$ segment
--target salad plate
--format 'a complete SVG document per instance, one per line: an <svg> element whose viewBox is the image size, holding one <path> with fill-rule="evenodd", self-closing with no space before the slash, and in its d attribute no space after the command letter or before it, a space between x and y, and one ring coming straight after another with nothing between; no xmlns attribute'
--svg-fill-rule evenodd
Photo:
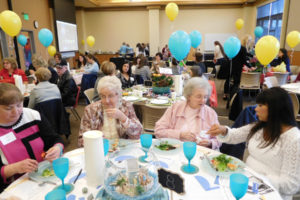
<svg viewBox="0 0 300 200"><path fill-rule="evenodd" d="M168 138L160 138L162 139L158 139L154 141L153 142L153 151L156 153L166 155L173 155L179 153L182 149L182 142L176 139Z"/></svg>
<svg viewBox="0 0 300 200"><path fill-rule="evenodd" d="M233 173L242 173L246 170L244 170L245 166L246 166L244 162L234 157L228 155L217 153L212 153L214 154L204 155L206 159L204 163L205 165L205 167L210 173L223 176L228 176L232 174Z"/></svg>
<svg viewBox="0 0 300 200"><path fill-rule="evenodd" d="M169 100L165 99L153 99L149 102L152 104L160 105L164 104L168 104L169 102Z"/></svg>
<svg viewBox="0 0 300 200"><path fill-rule="evenodd" d="M123 100L128 101L137 101L139 98L135 96L125 96L124 95Z"/></svg>
<svg viewBox="0 0 300 200"><path fill-rule="evenodd" d="M60 180L56 177L56 176L53 169L52 164L48 161L43 161L38 164L38 168L37 171L29 173L29 178L35 181L40 182L46 181L50 181L55 182Z"/></svg>

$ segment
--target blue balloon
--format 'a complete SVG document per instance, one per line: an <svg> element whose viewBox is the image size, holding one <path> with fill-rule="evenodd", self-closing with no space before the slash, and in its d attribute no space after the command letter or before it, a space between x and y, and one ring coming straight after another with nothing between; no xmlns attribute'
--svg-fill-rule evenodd
<svg viewBox="0 0 300 200"><path fill-rule="evenodd" d="M224 46L224 50L226 55L231 59L233 58L239 53L241 46L240 40L236 37L232 37L234 36L230 37L225 41Z"/></svg>
<svg viewBox="0 0 300 200"><path fill-rule="evenodd" d="M17 41L18 41L20 45L25 46L27 43L27 37L21 34L17 37Z"/></svg>
<svg viewBox="0 0 300 200"><path fill-rule="evenodd" d="M43 46L47 47L51 44L53 40L53 36L51 31L45 28L44 28L40 30L38 34L38 37Z"/></svg>
<svg viewBox="0 0 300 200"><path fill-rule="evenodd" d="M177 32L173 32L169 39L168 45L172 55L174 56L177 61L180 61L184 59L188 54L190 50L191 46L191 41L190 37L186 32L182 31L175 31Z"/></svg>
<svg viewBox="0 0 300 200"><path fill-rule="evenodd" d="M254 33L257 38L260 38L263 34L263 28L261 26L257 26L255 29Z"/></svg>
<svg viewBox="0 0 300 200"><path fill-rule="evenodd" d="M190 34L191 44L193 48L196 48L201 44L202 40L202 36L200 32L196 30L192 31Z"/></svg>

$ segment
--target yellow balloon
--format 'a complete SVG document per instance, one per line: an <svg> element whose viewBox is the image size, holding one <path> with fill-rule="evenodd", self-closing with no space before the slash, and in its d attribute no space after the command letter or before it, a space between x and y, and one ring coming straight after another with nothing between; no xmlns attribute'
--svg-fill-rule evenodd
<svg viewBox="0 0 300 200"><path fill-rule="evenodd" d="M54 56L56 52L56 48L52 45L50 45L47 49L50 56Z"/></svg>
<svg viewBox="0 0 300 200"><path fill-rule="evenodd" d="M85 44L85 40L82 40L81 43L83 46Z"/></svg>
<svg viewBox="0 0 300 200"><path fill-rule="evenodd" d="M179 10L179 9L176 3L168 3L165 9L165 10L167 17L171 20L169 21L174 21L178 14Z"/></svg>
<svg viewBox="0 0 300 200"><path fill-rule="evenodd" d="M268 65L278 54L280 47L279 41L273 36L267 35L258 40L255 47L255 53L257 58L262 65Z"/></svg>
<svg viewBox="0 0 300 200"><path fill-rule="evenodd" d="M0 19L1 27L5 33L6 33L12 37L18 35L21 29L22 25L21 19L19 17L15 12L7 10L4 10L0 15Z"/></svg>
<svg viewBox="0 0 300 200"><path fill-rule="evenodd" d="M288 45L292 48L296 47L300 42L300 33L297 31L291 31L287 36L286 40L287 40Z"/></svg>
<svg viewBox="0 0 300 200"><path fill-rule="evenodd" d="M88 45L91 47L93 46L95 42L95 38L94 37L90 35L91 36L88 36L86 40Z"/></svg>
<svg viewBox="0 0 300 200"><path fill-rule="evenodd" d="M242 28L244 24L244 23L243 19L240 18L236 20L235 25L238 30L242 29Z"/></svg>

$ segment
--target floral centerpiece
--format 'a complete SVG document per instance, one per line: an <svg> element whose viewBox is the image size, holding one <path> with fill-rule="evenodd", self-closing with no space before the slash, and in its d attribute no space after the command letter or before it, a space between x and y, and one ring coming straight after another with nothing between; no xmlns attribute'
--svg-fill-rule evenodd
<svg viewBox="0 0 300 200"><path fill-rule="evenodd" d="M170 93L170 89L173 84L173 80L171 76L169 76L162 74L152 74L152 85L153 93L158 94L165 94Z"/></svg>

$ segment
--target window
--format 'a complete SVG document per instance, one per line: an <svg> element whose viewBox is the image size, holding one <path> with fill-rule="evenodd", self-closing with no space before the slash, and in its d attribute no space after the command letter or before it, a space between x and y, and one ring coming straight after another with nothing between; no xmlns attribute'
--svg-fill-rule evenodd
<svg viewBox="0 0 300 200"><path fill-rule="evenodd" d="M284 0L277 0L273 2L257 8L257 21L256 25L262 27L264 31L262 35L271 35L275 36L278 40L280 40L280 36L282 24L282 18L284 6Z"/></svg>

